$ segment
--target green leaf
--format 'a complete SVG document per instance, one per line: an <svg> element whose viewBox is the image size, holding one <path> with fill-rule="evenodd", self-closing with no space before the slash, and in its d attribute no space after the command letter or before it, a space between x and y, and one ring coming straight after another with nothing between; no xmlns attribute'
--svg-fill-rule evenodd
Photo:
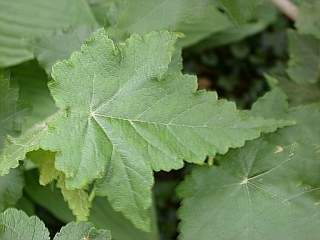
<svg viewBox="0 0 320 240"><path fill-rule="evenodd" d="M221 6L227 13L234 22L238 24L242 24L247 22L252 19L255 14L255 12L259 6L263 3L263 0L218 0Z"/></svg>
<svg viewBox="0 0 320 240"><path fill-rule="evenodd" d="M277 11L269 0L262 0L260 5L258 2L252 10L245 22L239 23L239 22L229 27L213 33L209 36L196 44L192 49L198 51L202 51L224 45L230 44L239 41L243 40L243 39L261 32L265 29L272 23L274 23L277 19ZM228 4L232 4L236 1L228 1ZM219 6L219 2L217 2L217 6ZM241 13L242 11L237 10Z"/></svg>
<svg viewBox="0 0 320 240"><path fill-rule="evenodd" d="M91 205L88 194L85 190L80 189L70 190L66 188L65 183L65 178L63 174L55 169L54 163L55 159L55 153L48 151L39 150L27 154L27 157L35 163L39 168L40 175L39 180L40 184L45 185L57 180L57 187L61 189L61 192L65 200L68 204L73 213L79 221L86 221L89 215Z"/></svg>
<svg viewBox="0 0 320 240"><path fill-rule="evenodd" d="M10 77L19 84L20 89L19 102L22 104L30 107L31 111L24 115L23 121L21 121L22 134L16 138L12 137L7 137L4 142L4 146L0 156L0 175L8 173L10 168L17 167L19 160L25 160L26 153L38 149L41 136L47 132L47 125L44 121L57 111L57 109L47 87L47 78L46 73L35 64L35 62L28 62L10 69ZM6 106L10 111L12 116L16 110L13 102L9 101ZM7 103L4 101L0 101L0 104ZM8 96L5 100L11 100ZM1 88L1 90L6 88ZM18 94L16 94L16 99Z"/></svg>
<svg viewBox="0 0 320 240"><path fill-rule="evenodd" d="M87 4L84 0L71 0L67 1L63 0L58 0L54 1L48 0L17 0L13 1L9 0L2 0L0 3L0 67L6 67L14 65L33 58L32 47L33 39L49 34L56 30L82 25L96 26L95 20Z"/></svg>
<svg viewBox="0 0 320 240"><path fill-rule="evenodd" d="M306 34L310 34L320 39L320 15L318 14L320 11L320 2L317 0L305 0L307 1L302 1L301 5L300 5L298 18L296 22L296 26L299 32L299 33Z"/></svg>
<svg viewBox="0 0 320 240"><path fill-rule="evenodd" d="M1 125L0 132L0 152L2 147L2 146L6 137L6 135L10 133L13 134L16 127L15 122L18 110L17 104L18 96L18 89L10 86L9 76L6 74L0 69L0 121Z"/></svg>
<svg viewBox="0 0 320 240"><path fill-rule="evenodd" d="M40 148L40 140L46 135L48 128L47 124L44 122L36 124L31 128L27 130L21 135L18 137L14 137L8 136L4 144L3 150L0 153L0 175L8 174L10 169L18 167L20 160L24 160L28 152L34 151Z"/></svg>
<svg viewBox="0 0 320 240"><path fill-rule="evenodd" d="M0 239L3 240L49 240L49 232L39 218L34 216L29 217L23 212L19 210L13 209L9 209L0 214Z"/></svg>
<svg viewBox="0 0 320 240"><path fill-rule="evenodd" d="M287 71L291 79L298 83L313 83L317 82L320 78L320 40L312 36L308 35L303 35L296 33L298 32L290 31L288 32L289 40L289 44L290 58Z"/></svg>
<svg viewBox="0 0 320 240"><path fill-rule="evenodd" d="M224 45L230 44L244 39L245 38L258 33L265 29L265 28L269 25L264 22L259 22L255 23L251 23L240 26L237 26L226 29L222 31L220 31L211 35L207 38L195 45L195 49L198 51L202 51L208 49L213 48Z"/></svg>
<svg viewBox="0 0 320 240"><path fill-rule="evenodd" d="M108 28L111 24L115 24L118 18L121 11L125 6L125 1L119 0L87 0L96 19L98 23L106 28Z"/></svg>
<svg viewBox="0 0 320 240"><path fill-rule="evenodd" d="M14 206L19 199L21 198L24 185L24 180L23 173L19 170L21 169L12 169L9 174L0 177L0 212L11 206Z"/></svg>
<svg viewBox="0 0 320 240"><path fill-rule="evenodd" d="M93 27L84 26L75 28L69 29L65 31L59 31L54 33L54 34L43 37L37 40L36 45L34 51L36 57L40 64L45 68L46 72L51 73L51 68L57 61L66 59L70 56L72 52L80 49L80 47L93 31Z"/></svg>
<svg viewBox="0 0 320 240"><path fill-rule="evenodd" d="M266 120L252 117L246 112L239 112L233 103L218 99L214 92L196 91L196 80L193 76L183 75L169 64L175 51L174 46L176 35L165 32L153 32L142 36L134 35L124 43L116 45L107 37L104 31L100 30L83 46L81 52L74 53L70 60L54 65L52 75L54 80L50 85L51 92L60 111L47 122L39 124L19 138L10 140L12 144L7 147L9 154L14 148L20 155L5 154L0 160L0 170L4 172L18 164L18 160L22 160L26 152L40 148L57 152L55 168L65 174L66 189L72 190L84 188L98 178L105 177L96 188L97 195L107 195L115 210L121 211L141 229L149 229L150 223L148 211L151 205L151 188L153 184L152 171L177 169L183 167L183 159L189 162L203 163L207 155L213 156L217 153L226 153L230 147L241 147L246 140L257 138L262 131L271 131L291 123L287 121Z"/></svg>
<svg viewBox="0 0 320 240"><path fill-rule="evenodd" d="M142 34L152 31L159 30L168 30L178 32L185 34L185 38L180 39L179 44L183 46L191 45L215 32L220 31L228 27L232 26L232 24L226 15L220 12L209 0L151 0L147 1L143 0L123 0L125 1L112 0L113 4L109 3L106 14L111 18L111 27L109 31L112 36L122 39L129 34L135 33Z"/></svg>
<svg viewBox="0 0 320 240"><path fill-rule="evenodd" d="M82 188L95 179L107 174L96 192L100 195L107 195L115 210L121 211L141 228L148 229L148 210L151 205L150 190L153 184L152 170L169 170L183 167L183 158L190 162L202 163L207 155L214 155L218 152L225 153L229 147L242 146L245 140L258 137L263 128L273 126L273 131L280 125L288 123L251 118L245 114L237 111L234 104L223 101L218 101L215 93L203 92L196 92L196 78L189 76L184 76L180 72L172 73L167 72L171 57L174 51L175 35L164 32L160 33L154 32L141 37L135 34L123 44L116 46L107 37L104 31L98 31L88 43L82 47L82 51L73 54L70 60L59 63L53 67L52 75L55 81L51 83L50 88L58 106L63 112L51 123L48 137L42 142L43 148L61 152L56 159L56 168L66 174L66 188Z"/></svg>
<svg viewBox="0 0 320 240"><path fill-rule="evenodd" d="M35 206L34 202L30 201L32 200L26 197L27 196L22 196L15 205L14 207L19 210L25 211L24 212L28 215L35 215Z"/></svg>
<svg viewBox="0 0 320 240"><path fill-rule="evenodd" d="M282 129L273 134L266 135L260 139L249 142L243 148L231 151L227 154L216 159L218 166L206 167L194 169L191 174L180 187L179 193L183 200L179 214L182 221L180 226L181 232L180 239L213 239L223 240L228 239L250 239L254 240L267 239L299 240L304 239L317 239L320 233L319 228L320 220L318 212L320 181L319 173L320 169L319 153L320 145L320 130L318 122L320 118L320 105L312 105L286 109L282 94L278 92L269 94L255 106L256 114L261 113L265 116L278 117L284 115L296 121L297 125ZM282 114L278 107L274 113L272 112L276 98L283 110ZM268 106L266 111L262 108Z"/></svg>
<svg viewBox="0 0 320 240"><path fill-rule="evenodd" d="M24 212L14 209L7 209L4 213L0 214L0 239L3 240L50 240L49 232L39 218L34 216L28 217ZM98 230L90 223L85 222L77 223L71 222L61 229L61 230L54 238L54 240L70 240L79 239L102 240L110 240L111 238L110 232L106 230Z"/></svg>
<svg viewBox="0 0 320 240"><path fill-rule="evenodd" d="M69 222L75 220L75 218L72 213L64 199L62 195L60 190L56 187L54 183L47 186L43 186L39 184L39 176L36 169L28 171L25 172L25 179L26 183L25 190L27 197L37 204L46 209L51 213L57 218L64 222Z"/></svg>
<svg viewBox="0 0 320 240"><path fill-rule="evenodd" d="M303 83L298 84L289 79L286 75L284 76L276 74L277 75L267 75L266 78L272 88L276 87L280 87L286 94L288 97L288 99L290 106L298 106L303 104L307 104L319 102L320 96L320 82L314 83L315 84L305 83L301 84Z"/></svg>
<svg viewBox="0 0 320 240"><path fill-rule="evenodd" d="M138 229L120 213L113 210L106 197L96 197L92 204L92 209L88 220L93 223L97 227L103 229L110 229L114 238L118 240L156 240L158 239L155 232L150 233L144 232ZM38 184L38 176L35 170L26 172L26 186L25 190L27 193L27 197L31 199L37 204L46 209L61 221L66 222L74 221L73 215L66 202L65 202L61 193L54 185L42 186Z"/></svg>
<svg viewBox="0 0 320 240"><path fill-rule="evenodd" d="M62 194L64 198L68 203L69 207L72 211L73 213L76 217L78 221L86 221L88 218L90 211L91 203L89 199L88 193L84 190L80 189L70 190L66 188L65 182L65 178L60 176L57 183L57 187L61 189Z"/></svg>
<svg viewBox="0 0 320 240"><path fill-rule="evenodd" d="M286 95L282 90L278 88L275 88L271 90L273 91L268 92L262 97L261 97L254 103L252 107L251 112L254 116L258 116L268 118L280 119L284 119L288 118L287 114L289 106Z"/></svg>
<svg viewBox="0 0 320 240"><path fill-rule="evenodd" d="M111 235L109 231L105 230L98 230L90 223L80 222L82 223L70 223L61 229L61 231L55 236L54 240L72 240L76 239L91 240L109 240L111 239Z"/></svg>
<svg viewBox="0 0 320 240"><path fill-rule="evenodd" d="M153 232L145 232L137 228L126 218L120 212L116 212L112 207L110 203L106 197L97 197L92 204L92 209L90 215L89 220L94 223L97 227L110 229L112 231L112 235L115 239L120 240L158 240L157 232L153 228Z"/></svg>
<svg viewBox="0 0 320 240"><path fill-rule="evenodd" d="M57 109L55 106L54 101L50 94L49 90L47 86L48 81L48 77L44 71L35 61L30 61L9 69L11 79L19 84L19 98L18 102L25 106L29 106L30 110L24 117L22 124L22 128L23 132L31 127L47 118L57 111Z"/></svg>
<svg viewBox="0 0 320 240"><path fill-rule="evenodd" d="M14 88L10 86L9 75L0 70L0 120L1 124L0 133L0 156L4 156L0 158L0 175L4 175L9 173L9 168L6 167L8 163L12 161L12 159L7 159L5 155L7 150L5 149L8 142L11 138L6 137L9 134L16 135L19 129L20 131L20 126L17 126L17 120L23 116L24 111L19 108L17 103L18 97L18 88ZM13 164L14 165L8 164L11 166L18 167L18 161ZM16 150L12 148L12 152L16 153Z"/></svg>
<svg viewBox="0 0 320 240"><path fill-rule="evenodd" d="M38 166L40 174L39 179L39 183L42 185L46 185L52 182L58 178L60 174L55 168L54 163L55 157L55 153L49 151L37 150L39 151L34 151L27 154L27 158L31 160Z"/></svg>

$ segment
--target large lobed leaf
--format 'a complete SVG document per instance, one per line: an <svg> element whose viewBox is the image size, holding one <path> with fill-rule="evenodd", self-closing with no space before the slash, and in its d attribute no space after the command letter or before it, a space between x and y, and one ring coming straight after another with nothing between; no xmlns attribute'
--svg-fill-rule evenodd
<svg viewBox="0 0 320 240"><path fill-rule="evenodd" d="M184 199L179 214L182 221L180 226L181 232L180 239L218 240L237 239L265 240L282 239L287 240L317 239L320 233L319 229L320 219L319 215L320 179L319 175L320 167L320 129L318 123L320 116L320 104L305 106L289 109L284 95L276 88L273 92L269 93L254 106L255 114L266 117L289 118L296 120L297 125L282 129L275 133L267 135L260 139L249 142L243 148L231 151L227 154L218 158L218 166L196 168L180 187L179 194Z"/></svg>
<svg viewBox="0 0 320 240"><path fill-rule="evenodd" d="M207 155L213 156L217 153L226 153L230 147L241 147L246 140L257 138L261 132L274 131L278 127L291 123L287 121L267 120L250 116L247 112L238 111L233 103L218 99L215 92L196 91L197 82L195 77L183 75L172 60L175 48L176 35L166 32L153 32L143 36L133 35L125 42L115 45L107 36L104 30L100 30L82 47L81 52L75 52L70 59L56 64L53 68L52 75L54 79L50 85L50 89L60 111L47 121L36 125L18 138L11 139L0 159L0 173L6 173L11 168L17 166L18 160L22 160L26 152L41 148L57 152L55 164L55 168L65 174L65 187L70 190L84 188L97 179L102 178L95 185L94 191L99 195L108 196L110 203L117 211L121 211L140 228L146 230L150 228L149 211L151 204L151 188L153 184L152 171L177 169L183 167L183 160L199 164L203 163Z"/></svg>

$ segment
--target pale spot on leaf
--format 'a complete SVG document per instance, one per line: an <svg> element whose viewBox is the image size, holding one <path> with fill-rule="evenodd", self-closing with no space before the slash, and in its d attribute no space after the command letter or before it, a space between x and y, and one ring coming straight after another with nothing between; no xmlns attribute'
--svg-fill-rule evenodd
<svg viewBox="0 0 320 240"><path fill-rule="evenodd" d="M283 148L281 145L277 145L279 146L276 146L276 148L274 152L276 154L283 152L284 149Z"/></svg>

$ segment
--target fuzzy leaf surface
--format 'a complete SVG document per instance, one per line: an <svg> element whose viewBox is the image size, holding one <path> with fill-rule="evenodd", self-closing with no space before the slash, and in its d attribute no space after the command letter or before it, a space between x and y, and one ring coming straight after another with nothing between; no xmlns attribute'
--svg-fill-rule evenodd
<svg viewBox="0 0 320 240"><path fill-rule="evenodd" d="M49 232L46 228L43 222L36 216L29 217L22 211L11 208L0 214L0 239L3 240L49 240Z"/></svg>
<svg viewBox="0 0 320 240"><path fill-rule="evenodd" d="M152 171L177 169L183 167L183 159L189 162L202 163L207 155L213 156L217 153L226 153L230 147L240 147L247 140L256 138L263 132L273 131L290 123L286 121L267 120L250 116L247 112L238 111L233 103L218 99L215 92L196 91L197 86L195 77L182 74L171 61L176 52L174 48L177 35L166 32L153 32L144 36L134 35L124 43L115 45L107 36L104 30L100 30L83 46L81 52L74 53L70 59L54 65L52 75L54 79L50 86L51 92L60 111L46 121L37 123L17 138L9 138L0 157L0 174L8 173L10 168L18 167L18 162L25 158L26 153L40 148L56 152L55 168L65 174L65 189L72 190L84 188L95 180L102 177L95 189L98 195L108 196L110 202L114 209L122 212L140 228L146 230L150 229L149 209L151 205L151 188L153 184Z"/></svg>
<svg viewBox="0 0 320 240"><path fill-rule="evenodd" d="M84 222L76 223L73 222L68 224L64 227L61 230L55 237L53 240L72 240L76 239L91 240L111 240L111 235L109 231L105 230L100 230L96 229L92 223L88 223Z"/></svg>
<svg viewBox="0 0 320 240"><path fill-rule="evenodd" d="M195 77L182 74L178 71L172 71L170 64L177 35L166 32L153 32L142 36L134 35L124 43L116 45L108 38L104 30L100 30L82 47L81 52L75 52L69 60L58 63L53 67L52 75L54 80L49 86L60 112L49 124L49 132L41 141L42 148L57 152L55 167L66 175L66 188L71 189L83 188L94 180L104 176L97 188L97 195L107 195L112 205L117 211L121 211L139 227L143 229L149 229L149 209L151 205L150 191L153 184L152 171L177 169L183 167L183 160L202 164L208 154L212 156L218 153L225 153L229 148L242 146L246 140L257 138L262 131L274 131L277 127L287 125L287 121L266 120L249 116L246 112L239 112L233 103L218 99L215 92L196 91L197 86Z"/></svg>
<svg viewBox="0 0 320 240"><path fill-rule="evenodd" d="M0 214L0 236L1 240L50 240L49 232L42 221L36 216L29 217L22 211L14 209L9 209L4 212ZM79 239L102 240L111 240L111 235L109 231L105 230L99 230L94 227L92 223L87 222L83 222L79 223L71 222L62 228L60 232L54 237L54 240L72 240Z"/></svg>
<svg viewBox="0 0 320 240"><path fill-rule="evenodd" d="M319 175L320 167L319 155L320 143L320 129L317 123L320 118L320 105L302 106L288 110L286 102L281 93L271 92L254 107L255 114L277 118L286 116L297 121L296 125L282 129L275 133L267 135L260 139L248 142L243 148L231 151L224 156L217 158L219 166L196 168L180 187L179 194L184 199L179 214L182 220L180 239L218 240L237 239L242 240L249 239L253 240L264 239L268 240L277 239L291 240L310 239L317 239L320 233L319 229L320 219L318 212L320 179Z"/></svg>

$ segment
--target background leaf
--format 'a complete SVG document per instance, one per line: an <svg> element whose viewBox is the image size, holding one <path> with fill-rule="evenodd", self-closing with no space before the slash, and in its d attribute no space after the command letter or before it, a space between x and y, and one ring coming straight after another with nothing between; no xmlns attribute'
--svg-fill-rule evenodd
<svg viewBox="0 0 320 240"><path fill-rule="evenodd" d="M302 35L297 33L293 31L288 32L289 42L290 59L288 63L288 67L287 71L291 79L298 83L313 83L317 82L320 78L320 40L312 36L308 35Z"/></svg>
<svg viewBox="0 0 320 240"><path fill-rule="evenodd" d="M284 98L272 92L255 106L256 114L272 117L275 98L283 110L282 115L279 107L275 112L275 117L281 117L285 115L297 121L297 125L281 129L276 133L265 136L261 139L248 142L244 148L231 151L227 154L216 159L218 165L206 168L195 169L182 185L179 192L183 200L180 216L182 220L181 227L181 239L228 239L236 237L238 239L302 239L316 239L319 234L318 226L320 219L318 213L319 189L320 179L318 174L320 167L319 162L320 130L316 123L320 116L320 105L303 106L289 110L285 110L286 103ZM263 106L269 106L267 111Z"/></svg>
<svg viewBox="0 0 320 240"><path fill-rule="evenodd" d="M139 230L128 220L120 213L114 210L108 201L106 197L98 197L93 201L89 221L91 222L97 227L103 229L110 229L112 232L113 239L118 240L158 240L157 233L155 230L149 233ZM53 184L46 186L42 186L37 182L38 174L36 174L36 170L26 172L26 182L27 180L25 191L27 192L27 196L31 198L35 202L52 213L57 218L66 223L75 220L75 219L72 213L58 188ZM149 218L153 218L156 216L152 216Z"/></svg>
<svg viewBox="0 0 320 240"><path fill-rule="evenodd" d="M313 35L318 38L320 38L320 27L319 23L320 21L320 17L318 13L320 10L320 2L316 0L305 0L307 1L302 1L299 10L299 15L296 23L296 27L297 27L299 32L303 34L309 34Z"/></svg>
<svg viewBox="0 0 320 240"><path fill-rule="evenodd" d="M0 5L0 67L6 67L18 64L33 58L32 47L33 39L52 33L53 31L75 26L84 25L96 26L95 20L87 4L84 0L72 0L68 1L60 0L55 1L45 0L31 0L27 1L23 0L17 0L13 1L9 0L1 0Z"/></svg>
<svg viewBox="0 0 320 240"><path fill-rule="evenodd" d="M9 174L0 177L0 212L4 211L7 207L14 206L18 200L22 197L22 192L24 185L24 179L23 174L20 169L12 169Z"/></svg>
<svg viewBox="0 0 320 240"><path fill-rule="evenodd" d="M212 33L222 30L232 25L227 16L226 16L216 9L212 3L208 0L152 0L148 1L140 0L133 1L127 0L122 1L116 0L112 0L108 5L106 9L107 13L107 19L110 19L111 26L109 29L109 33L119 39L125 39L130 34L134 33L143 34L151 31L160 30L168 30L185 34L184 38L180 39L179 44L182 46L190 45L206 37Z"/></svg>

